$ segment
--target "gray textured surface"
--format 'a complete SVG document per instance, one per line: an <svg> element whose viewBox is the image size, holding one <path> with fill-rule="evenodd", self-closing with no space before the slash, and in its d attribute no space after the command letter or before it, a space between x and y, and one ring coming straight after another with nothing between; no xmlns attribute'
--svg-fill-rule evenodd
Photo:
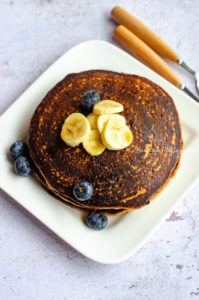
<svg viewBox="0 0 199 300"><path fill-rule="evenodd" d="M199 299L199 185L197 185L181 203L147 243L131 258L125 262L114 266L106 266L95 263L85 258L59 239L4 193L0 191L0 300L25 299L59 300L66 299L78 300L91 299L130 300L134 299L169 300ZM82 41L93 39L100 39L113 42L111 36L115 24L107 18L111 9L115 4L120 4L146 23L168 42L190 65L199 70L199 62L198 58L199 48L199 0L178 0L158 1L138 0L114 1L101 0L97 1L91 0L78 1L66 0L29 0L1 0L0 5L0 88L1 92L0 113L6 109L47 67L72 46ZM194 92L194 84L190 75L172 66Z"/></svg>

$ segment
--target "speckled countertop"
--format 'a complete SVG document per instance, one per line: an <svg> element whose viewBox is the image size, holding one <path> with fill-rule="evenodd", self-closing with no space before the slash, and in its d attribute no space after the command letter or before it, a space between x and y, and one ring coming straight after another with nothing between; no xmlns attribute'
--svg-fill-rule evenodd
<svg viewBox="0 0 199 300"><path fill-rule="evenodd" d="M199 299L199 184L197 184L166 221L160 226L158 230L142 248L132 257L123 263L111 266L98 264L87 259L59 239L8 196L0 190L0 300L6 300L40 299L45 300L76 300L83 299L134 300L140 299L161 300ZM110 0L76 0L0 0L0 88L1 94L0 113L6 109L46 68L67 50L79 42L92 39L100 39L115 43L111 37L115 24L109 20L109 13L112 7L119 4L129 10L153 29L169 43L190 65L199 70L199 0L169 0L165 1L155 0L122 0L118 1ZM172 65L188 86L194 91L194 83L190 75Z"/></svg>

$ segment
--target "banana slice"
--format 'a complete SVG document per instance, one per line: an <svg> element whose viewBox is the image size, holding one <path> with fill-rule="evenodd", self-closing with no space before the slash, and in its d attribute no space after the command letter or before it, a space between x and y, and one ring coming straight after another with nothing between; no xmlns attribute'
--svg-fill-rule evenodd
<svg viewBox="0 0 199 300"><path fill-rule="evenodd" d="M123 115L115 114L108 114L106 115L100 115L97 119L97 127L100 133L102 133L105 123L110 119L119 119L124 126L126 124L126 120L125 117L121 116Z"/></svg>
<svg viewBox="0 0 199 300"><path fill-rule="evenodd" d="M99 134L98 130L91 130L91 131L84 139L83 144L82 142L83 148L84 148L86 152L93 156L97 156L101 154L105 150L105 146L102 143L100 133Z"/></svg>
<svg viewBox="0 0 199 300"><path fill-rule="evenodd" d="M99 102L94 106L93 111L95 114L100 115L107 114L111 114L118 113L123 111L123 105L115 101L109 100L103 100Z"/></svg>
<svg viewBox="0 0 199 300"><path fill-rule="evenodd" d="M88 120L83 114L79 113L72 113L72 114L68 116L65 120L64 124L63 124L61 133L61 137L66 144L72 147L74 147L80 144L86 136L90 133L91 129L91 128L90 124Z"/></svg>
<svg viewBox="0 0 199 300"><path fill-rule="evenodd" d="M110 150L120 150L125 148L131 144L133 140L133 136L130 129L127 125L125 125L118 119L109 119L105 125L101 135L102 141L105 146Z"/></svg>
<svg viewBox="0 0 199 300"><path fill-rule="evenodd" d="M94 114L95 113L91 113L87 116L87 120L88 119L91 126L91 129L97 129L97 121L98 115Z"/></svg>

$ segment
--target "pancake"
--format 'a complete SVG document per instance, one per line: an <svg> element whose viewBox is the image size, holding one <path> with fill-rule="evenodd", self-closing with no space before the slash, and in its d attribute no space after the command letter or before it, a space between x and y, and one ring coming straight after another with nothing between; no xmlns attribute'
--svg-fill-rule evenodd
<svg viewBox="0 0 199 300"><path fill-rule="evenodd" d="M50 189L47 185L44 179L34 164L33 169L33 176L41 183L44 188L50 195L54 197L58 200L63 201L61 202L66 203L67 201L67 205L83 210L87 210L88 212L88 209L83 206L79 205L81 204L77 204L74 202L72 203L62 197L62 198L51 190ZM107 210L102 210L105 214L110 215L119 215L127 212L129 210L127 209L105 209Z"/></svg>
<svg viewBox="0 0 199 300"><path fill-rule="evenodd" d="M178 114L172 99L165 91L156 84L145 78L133 75L100 70L92 70L68 75L49 92L36 109L30 122L28 142L31 156L34 162L49 188L61 198L89 209L130 209L139 208L149 203L152 198L162 189L174 173L179 163L182 145L181 131ZM111 99L123 104L125 117L134 137L133 143L128 147L122 150L116 151L105 150L101 155L94 157L85 152L81 145L72 149L64 143L60 136L62 126L67 116L75 112L82 112L80 102L84 93L92 89L96 90L100 95L102 99ZM74 184L80 181L88 181L94 186L94 193L92 199L82 202L75 199L72 192Z"/></svg>
<svg viewBox="0 0 199 300"><path fill-rule="evenodd" d="M64 199L62 196L62 198L51 190L47 185L44 179L34 164L33 169L33 176L41 183L44 188L50 195L54 197L58 200L63 202L63 203L67 202L67 205L83 210L89 210L85 207L80 205L81 204L77 204L74 202L72 203L67 200L69 199ZM105 214L110 215L117 215L125 213L129 210L127 209L105 209L107 210L102 210Z"/></svg>

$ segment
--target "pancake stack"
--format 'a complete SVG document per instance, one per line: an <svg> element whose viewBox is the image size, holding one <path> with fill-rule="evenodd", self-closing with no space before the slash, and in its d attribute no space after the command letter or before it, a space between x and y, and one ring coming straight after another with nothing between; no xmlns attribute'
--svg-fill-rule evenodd
<svg viewBox="0 0 199 300"><path fill-rule="evenodd" d="M100 70L92 70L68 75L51 90L41 102L35 111L30 122L28 141L30 154L35 166L37 176L51 193L73 206L88 210L102 210L110 214L118 214L147 205L150 201L166 184L176 171L180 158L182 146L181 131L178 114L172 99L165 91L156 84L145 78L133 75ZM117 151L105 150L100 156L91 156L80 146L74 148L65 144L60 135L63 123L71 113L79 112L83 113L80 103L82 96L90 90L96 90L100 95L101 99L111 99L124 105L124 115L133 135L133 143L125 149ZM93 185L94 193L91 199L86 201L78 201L73 194L73 186L79 181L87 181Z"/></svg>

